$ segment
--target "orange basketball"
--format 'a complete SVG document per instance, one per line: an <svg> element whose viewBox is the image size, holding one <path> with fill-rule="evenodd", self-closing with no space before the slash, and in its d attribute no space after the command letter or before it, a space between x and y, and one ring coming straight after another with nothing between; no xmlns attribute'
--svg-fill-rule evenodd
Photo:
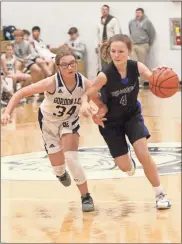
<svg viewBox="0 0 182 244"><path fill-rule="evenodd" d="M168 68L161 68L163 69L158 69L155 71L153 73L149 80L149 86L152 93L158 97L163 98L167 98L172 96L178 91L179 87L179 79L176 73L172 70Z"/></svg>

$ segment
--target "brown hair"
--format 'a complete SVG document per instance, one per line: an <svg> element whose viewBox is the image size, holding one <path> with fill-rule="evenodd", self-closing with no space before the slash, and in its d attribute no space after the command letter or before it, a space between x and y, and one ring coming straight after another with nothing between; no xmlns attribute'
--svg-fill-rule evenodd
<svg viewBox="0 0 182 244"><path fill-rule="evenodd" d="M14 38L15 36L19 36L23 37L24 35L24 34L23 30L18 29L14 31L13 34Z"/></svg>
<svg viewBox="0 0 182 244"><path fill-rule="evenodd" d="M72 50L66 45L64 45L60 47L57 54L56 53L55 61L56 65L59 65L59 62L62 57L71 55L72 56L75 58L76 61L76 56Z"/></svg>
<svg viewBox="0 0 182 244"><path fill-rule="evenodd" d="M137 7L136 12L139 11L141 11L144 15L144 9L142 8L138 8Z"/></svg>
<svg viewBox="0 0 182 244"><path fill-rule="evenodd" d="M117 42L120 41L125 43L129 51L133 50L132 49L132 43L130 39L127 35L119 34L112 36L108 41L107 41L102 44L100 48L100 53L104 61L109 63L112 60L110 54L110 47L113 42Z"/></svg>
<svg viewBox="0 0 182 244"><path fill-rule="evenodd" d="M24 29L23 32L25 36L25 34L29 36L30 36L30 32L28 30Z"/></svg>
<svg viewBox="0 0 182 244"><path fill-rule="evenodd" d="M104 8L102 7L107 7L109 11L110 7L107 5L105 4L101 7Z"/></svg>

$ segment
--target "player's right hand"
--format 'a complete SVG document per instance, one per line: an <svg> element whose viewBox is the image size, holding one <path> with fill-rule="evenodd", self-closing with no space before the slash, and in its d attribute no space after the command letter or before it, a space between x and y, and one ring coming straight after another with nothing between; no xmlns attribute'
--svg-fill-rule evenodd
<svg viewBox="0 0 182 244"><path fill-rule="evenodd" d="M11 116L9 114L5 113L4 113L1 118L1 123L4 127L5 126L13 121L11 121Z"/></svg>

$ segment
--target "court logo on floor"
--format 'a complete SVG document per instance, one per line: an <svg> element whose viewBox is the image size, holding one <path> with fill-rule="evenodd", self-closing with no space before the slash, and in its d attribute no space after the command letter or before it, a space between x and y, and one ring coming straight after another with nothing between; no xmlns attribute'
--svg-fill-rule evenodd
<svg viewBox="0 0 182 244"><path fill-rule="evenodd" d="M48 158L45 152L34 152L25 154L2 157L1 162L2 175L1 173L2 179L27 180L56 180L52 172ZM79 155L80 161L84 168L88 179L104 179L119 178L128 177L126 174L119 170L119 169L115 164L111 156L107 147L85 147L79 149ZM153 158L157 165L160 175L167 174L181 173L181 143L149 143L149 150ZM143 168L136 158L133 150L131 150L133 158L135 159L137 168L136 170L135 177L139 177L144 176Z"/></svg>

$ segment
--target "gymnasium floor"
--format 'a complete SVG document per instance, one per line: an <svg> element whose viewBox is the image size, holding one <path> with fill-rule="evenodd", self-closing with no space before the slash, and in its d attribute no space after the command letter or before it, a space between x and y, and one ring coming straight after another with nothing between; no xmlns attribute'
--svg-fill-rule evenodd
<svg viewBox="0 0 182 244"><path fill-rule="evenodd" d="M149 149L157 164L161 177L161 181L173 206L170 210L157 211L155 207L155 200L153 190L145 177L139 163L138 163L135 177L127 177L115 167L103 140L98 131L97 126L93 124L90 118L82 118L81 122L80 153L80 158L89 180L89 188L95 202L96 212L82 213L79 193L74 183L68 188L64 188L54 177L44 150L40 132L37 121L37 113L39 105L36 101L18 106L13 114L13 123L1 129L1 173L2 199L1 218L1 242L6 243L130 243L181 243L181 92L168 99L160 99L151 94L148 90L142 90L139 97L142 104L145 122L152 135L149 141Z"/></svg>

